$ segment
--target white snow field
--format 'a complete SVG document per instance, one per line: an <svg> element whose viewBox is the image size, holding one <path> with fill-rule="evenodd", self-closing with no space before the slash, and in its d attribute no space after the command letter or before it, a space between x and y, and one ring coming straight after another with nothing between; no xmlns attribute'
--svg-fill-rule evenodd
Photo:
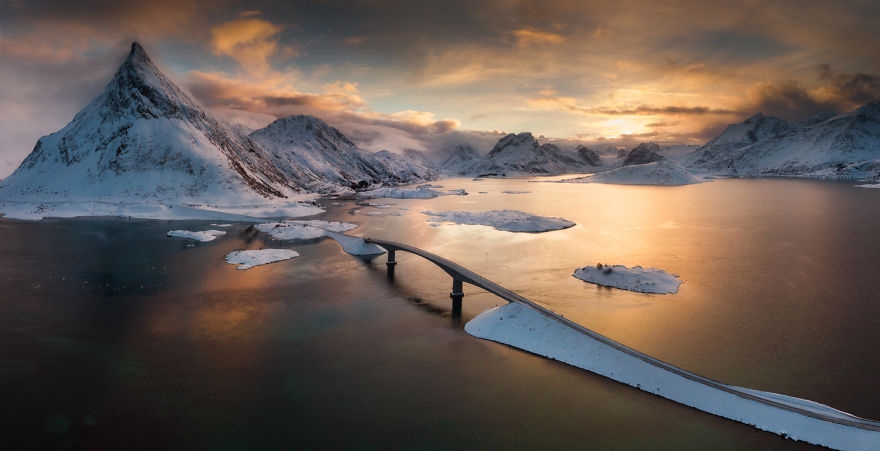
<svg viewBox="0 0 880 451"><path fill-rule="evenodd" d="M0 200L0 213L7 218L36 221L49 217L63 218L91 216L126 217L145 219L176 220L202 219L209 220L240 221L255 222L260 219L285 217L291 218L315 215L325 210L310 204L295 202L269 203L260 205L222 206L200 205L196 206L171 203L143 203L124 201L22 201Z"/></svg>
<svg viewBox="0 0 880 451"><path fill-rule="evenodd" d="M285 249L262 249L260 250L243 250L230 252L226 257L226 262L230 264L238 264L237 270L245 270L253 267L286 260L291 259L299 255L296 251Z"/></svg>
<svg viewBox="0 0 880 451"><path fill-rule="evenodd" d="M173 230L166 233L167 237L178 237L196 240L202 242L207 242L212 241L219 237L224 236L227 232L218 230L195 231L181 230Z"/></svg>
<svg viewBox="0 0 880 451"><path fill-rule="evenodd" d="M505 344L578 367L688 406L798 440L838 449L880 449L880 431L861 428L853 425L869 423L869 427L877 427L877 423L865 420L818 403L782 395L741 388L712 381L676 368L633 350L589 330L566 324L567 320L556 321L529 307L515 302L504 306L485 311L466 324L465 329L471 335ZM829 417L831 421L816 416ZM800 412L792 409L801 409L807 412Z"/></svg>
<svg viewBox="0 0 880 451"><path fill-rule="evenodd" d="M326 235L339 243L343 250L347 253L351 255L361 256L378 255L384 254L387 251L381 247L371 243L366 243L362 238L328 231Z"/></svg>
<svg viewBox="0 0 880 451"><path fill-rule="evenodd" d="M460 189L441 191L423 186L415 188L406 188L384 187L358 193L358 197L363 199L386 198L411 199L426 199L449 195L467 195L466 190Z"/></svg>
<svg viewBox="0 0 880 451"><path fill-rule="evenodd" d="M515 210L493 210L484 212L452 211L435 212L431 211L422 211L424 215L435 217L427 221L435 223L442 222L452 222L461 224L490 226L502 231L536 233L564 229L577 225L573 222L564 218L538 216Z"/></svg>
<svg viewBox="0 0 880 451"><path fill-rule="evenodd" d="M707 182L707 180L694 176L683 167L667 160L663 160L650 163L625 166L609 171L583 177L561 180L560 183L598 183L632 185L649 185L672 186L695 184Z"/></svg>
<svg viewBox="0 0 880 451"><path fill-rule="evenodd" d="M270 234L273 238L281 240L292 240L297 239L304 240L320 238L327 235L328 232L344 232L356 228L355 224L340 222L331 222L319 220L294 220L290 221L257 224L255 227L259 230Z"/></svg>
<svg viewBox="0 0 880 451"><path fill-rule="evenodd" d="M656 268L644 268L640 266L635 266L631 268L621 265L604 265L600 269L598 265L579 268L574 271L573 276L586 282L620 289L646 293L663 294L676 293L682 282L678 276Z"/></svg>

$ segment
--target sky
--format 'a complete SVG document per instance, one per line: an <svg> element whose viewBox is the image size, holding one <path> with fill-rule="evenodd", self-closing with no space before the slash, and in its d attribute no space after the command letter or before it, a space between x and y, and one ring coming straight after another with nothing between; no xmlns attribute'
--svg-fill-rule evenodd
<svg viewBox="0 0 880 451"><path fill-rule="evenodd" d="M0 0L0 178L12 173L40 137L58 130L103 89L127 54L132 41L140 42L166 74L222 119L256 128L289 114L313 114L336 126L366 150L433 150L466 142L484 153L505 133L529 132L565 144L580 142L593 146L630 146L640 142L700 144L719 134L727 123L740 122L758 111L797 122L825 111L845 112L880 98L880 0L799 1L535 1L445 0L441 2L399 1L216 1L152 0L148 2Z"/></svg>

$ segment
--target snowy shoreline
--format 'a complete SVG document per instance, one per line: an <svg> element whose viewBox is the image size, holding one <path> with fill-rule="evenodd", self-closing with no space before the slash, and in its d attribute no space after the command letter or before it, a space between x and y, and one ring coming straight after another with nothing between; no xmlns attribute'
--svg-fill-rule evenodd
<svg viewBox="0 0 880 451"><path fill-rule="evenodd" d="M465 325L466 332L476 337L499 342L577 367L688 406L797 440L839 449L878 449L880 445L880 432L840 423L866 424L871 422L818 403L788 396L737 387L708 380L658 361L594 333L590 334L553 320L533 309L519 303L512 303L482 312Z"/></svg>
<svg viewBox="0 0 880 451"><path fill-rule="evenodd" d="M440 212L426 211L421 212L433 218L427 220L433 227L445 222L450 222L468 225L479 225L490 226L500 231L535 233L545 232L564 229L576 226L574 222L563 218L538 216L515 210L494 210L483 212L455 211L444 211Z"/></svg>

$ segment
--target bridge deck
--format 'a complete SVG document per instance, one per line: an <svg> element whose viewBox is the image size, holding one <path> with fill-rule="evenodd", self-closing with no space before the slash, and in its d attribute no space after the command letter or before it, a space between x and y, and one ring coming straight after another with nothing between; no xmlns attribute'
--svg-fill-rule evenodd
<svg viewBox="0 0 880 451"><path fill-rule="evenodd" d="M655 366L680 376L737 396L796 413L834 423L874 431L880 431L880 422L853 416L846 418L832 416L780 402L776 400L742 388L721 383L687 371L642 353L584 327L553 312L445 258L418 248L401 243L365 237L366 242L378 245L389 251L403 251L420 256L440 267L454 279L474 285L494 294L507 301L521 304L552 320L613 348Z"/></svg>

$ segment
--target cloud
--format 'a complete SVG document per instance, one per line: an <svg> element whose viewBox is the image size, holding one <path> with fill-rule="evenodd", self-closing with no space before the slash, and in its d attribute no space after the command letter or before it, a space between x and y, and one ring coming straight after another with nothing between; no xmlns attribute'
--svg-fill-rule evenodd
<svg viewBox="0 0 880 451"><path fill-rule="evenodd" d="M282 31L282 27L261 19L253 17L253 13L246 16L214 27L210 31L211 36L210 47L215 54L229 56L238 62L243 68L253 73L265 73L270 71L269 58L279 50L279 35Z"/></svg>
<svg viewBox="0 0 880 451"><path fill-rule="evenodd" d="M556 109L576 113L590 115L624 116L641 115L733 115L741 114L743 112L724 108L714 108L706 106L681 106L675 105L663 106L643 105L608 107L604 106L594 107L586 107L578 106L575 99L570 97L555 97L544 95L526 100L528 104L542 109ZM540 92L545 94L551 91L544 90Z"/></svg>
<svg viewBox="0 0 880 451"><path fill-rule="evenodd" d="M461 141L472 133L458 130L460 123L453 119L437 119L433 113L413 110L404 110L391 113L383 113L372 111L361 97L356 83L340 81L323 85L320 93L299 92L289 88L272 86L270 82L254 83L228 78L224 74L193 71L189 74L187 85L190 91L199 101L228 121L241 123L252 128L269 123L268 117L278 118L296 114L305 114L317 116L340 129L361 147L370 151L387 150L399 152L408 149L427 151L437 150L439 146L455 137ZM478 133L472 136L485 137Z"/></svg>
<svg viewBox="0 0 880 451"><path fill-rule="evenodd" d="M837 73L827 64L821 64L816 67L819 80L825 83L819 90L818 96L840 104L848 104L857 106L876 101L880 98L880 75L864 73Z"/></svg>
<svg viewBox="0 0 880 451"><path fill-rule="evenodd" d="M512 33L516 41L516 45L523 48L535 45L560 44L565 41L565 37L556 33L527 28L515 30Z"/></svg>
<svg viewBox="0 0 880 451"><path fill-rule="evenodd" d="M827 64L816 65L817 77L821 84L811 90L800 81L788 80L769 83L759 83L749 90L743 109L754 112L759 111L791 121L800 121L825 111L831 111L839 113L853 110L864 104L880 99L880 76L866 73L837 73Z"/></svg>
<svg viewBox="0 0 880 451"><path fill-rule="evenodd" d="M343 39L343 42L348 45L353 46L358 46L362 44L367 40L367 36L354 36Z"/></svg>

